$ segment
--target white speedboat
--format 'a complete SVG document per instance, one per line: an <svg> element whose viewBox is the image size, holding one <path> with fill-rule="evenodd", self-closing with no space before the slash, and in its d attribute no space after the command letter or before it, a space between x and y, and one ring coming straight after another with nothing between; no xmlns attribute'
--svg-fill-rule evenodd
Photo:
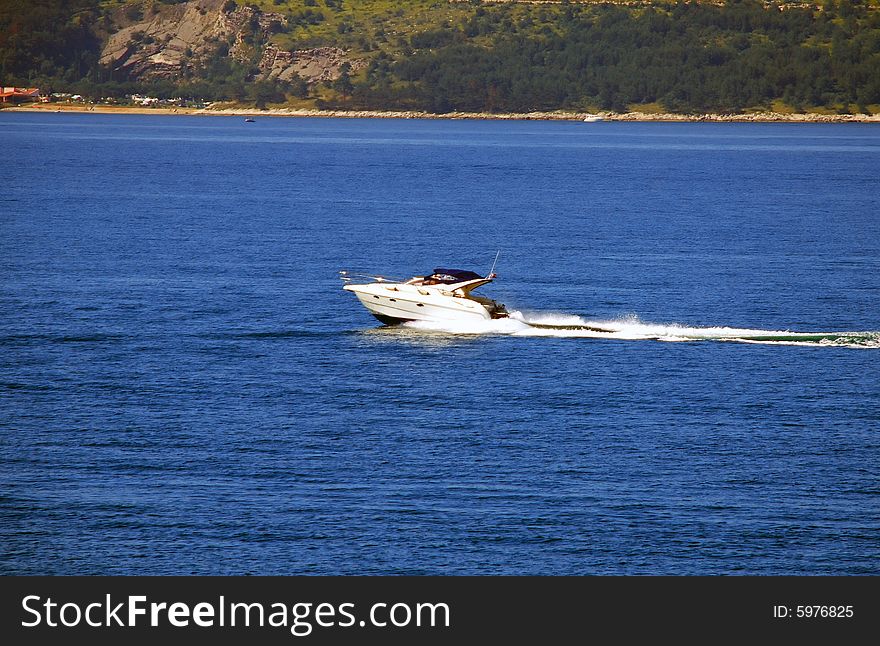
<svg viewBox="0 0 880 646"><path fill-rule="evenodd" d="M427 321L450 322L489 320L508 317L508 313L504 306L488 298L474 295L473 290L492 281L496 277L493 272L484 277L472 271L442 268L436 268L432 274L425 276L417 276L405 281L398 282L379 276L370 276L372 282L361 284L351 284L354 276L344 271L339 273L346 283L342 288L354 293L369 312L383 323L390 325L411 321Z"/></svg>

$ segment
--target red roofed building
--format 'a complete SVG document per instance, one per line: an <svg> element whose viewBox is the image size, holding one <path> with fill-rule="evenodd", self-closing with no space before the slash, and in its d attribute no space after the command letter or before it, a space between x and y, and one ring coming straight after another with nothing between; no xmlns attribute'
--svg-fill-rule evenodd
<svg viewBox="0 0 880 646"><path fill-rule="evenodd" d="M0 92L0 99L3 103L10 102L15 102L40 101L41 99L39 88L2 87L2 92Z"/></svg>

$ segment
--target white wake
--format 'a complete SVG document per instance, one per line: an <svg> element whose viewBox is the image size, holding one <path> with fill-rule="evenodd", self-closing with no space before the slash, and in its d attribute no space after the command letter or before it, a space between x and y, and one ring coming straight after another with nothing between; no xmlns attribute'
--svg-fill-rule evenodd
<svg viewBox="0 0 880 646"><path fill-rule="evenodd" d="M720 326L710 327L695 327L672 323L656 323L644 322L634 315L608 320L588 319L575 315L559 313L513 311L509 318L474 322L431 322L423 321L407 323L403 326L409 330L457 335L503 335L529 337L583 338L633 340L651 340L667 342L726 341L730 342L836 347L880 348L880 332L798 332L787 330L766 330Z"/></svg>

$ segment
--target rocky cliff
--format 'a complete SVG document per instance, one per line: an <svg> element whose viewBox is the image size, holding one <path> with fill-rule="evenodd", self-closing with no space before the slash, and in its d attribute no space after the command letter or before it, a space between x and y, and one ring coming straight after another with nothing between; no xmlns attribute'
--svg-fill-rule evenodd
<svg viewBox="0 0 880 646"><path fill-rule="evenodd" d="M269 79L292 80L299 77L311 82L337 79L345 62L355 71L367 65L363 60L349 58L345 49L326 47L285 51L270 42L271 36L286 27L287 19L283 14L258 11L251 7L234 5L224 0L191 0L180 4L153 4L142 11L132 11L130 6L119 7L110 18L114 27L102 50L100 63L113 71L115 77L140 81L163 80L178 80L186 76L195 75L218 56L227 56L238 62L252 66L252 80Z"/></svg>

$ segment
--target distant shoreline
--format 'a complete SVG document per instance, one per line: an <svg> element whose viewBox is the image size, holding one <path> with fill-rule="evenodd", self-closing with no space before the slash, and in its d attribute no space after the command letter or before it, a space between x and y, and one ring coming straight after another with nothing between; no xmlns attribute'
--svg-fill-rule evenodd
<svg viewBox="0 0 880 646"><path fill-rule="evenodd" d="M114 106L86 104L31 104L5 108L0 111L17 112L164 115L263 117L338 118L408 119L579 121L598 116L600 121L641 122L752 122L781 123L880 123L880 115L856 114L838 114L757 112L753 113L721 114L711 113L690 115L667 113L647 113L641 112L613 113L601 112L596 114L560 111L520 113L484 113L454 112L439 114L419 111L325 110L270 108L265 110L240 108L210 109L158 107Z"/></svg>

